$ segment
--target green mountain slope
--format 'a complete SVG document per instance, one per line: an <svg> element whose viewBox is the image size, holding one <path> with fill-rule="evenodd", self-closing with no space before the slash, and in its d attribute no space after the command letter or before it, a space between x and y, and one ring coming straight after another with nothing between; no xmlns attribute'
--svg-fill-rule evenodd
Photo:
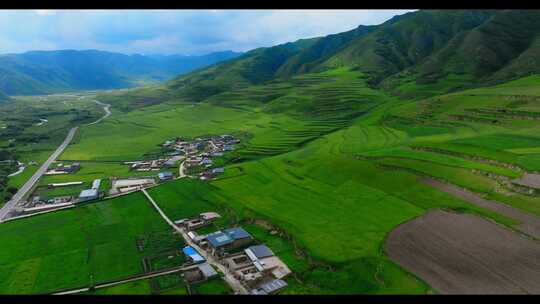
<svg viewBox="0 0 540 304"><path fill-rule="evenodd" d="M9 96L8 96L2 92L0 90L0 102L3 102L9 100Z"/></svg>
<svg viewBox="0 0 540 304"><path fill-rule="evenodd" d="M517 10L422 10L394 17L386 22L376 26L360 26L348 32L252 50L237 58L210 66L176 78L157 89L135 91L130 92L130 98L138 105L149 103L141 101L152 98L151 104L171 99L177 99L192 102L199 102L221 93L243 89L251 85L260 85L277 81L286 81L294 76L340 68L347 68L359 71L371 87L382 89L395 95L418 98L474 87L493 84L540 72L540 63L537 55L540 50L540 10L521 11Z"/></svg>
<svg viewBox="0 0 540 304"><path fill-rule="evenodd" d="M483 24L471 30L456 36L444 49L430 57L427 61L418 67L419 76L427 78L436 79L451 73L460 74L470 74L479 80L492 80L496 79L503 80L531 72L540 70L540 66L537 59L540 49L537 41L540 33L540 12L532 11L506 11L500 12L493 16Z"/></svg>
<svg viewBox="0 0 540 304"><path fill-rule="evenodd" d="M168 86L171 90L179 92L179 96L196 101L200 101L210 96L232 89L241 88L251 84L258 84L273 78L280 67L290 58L302 50L310 47L318 40L316 39L310 39L300 40L292 43L288 43L268 48L260 48L250 51L235 59L200 70L193 72L186 76L181 76L169 82Z"/></svg>
<svg viewBox="0 0 540 304"><path fill-rule="evenodd" d="M128 55L92 50L83 51L67 50L59 51L34 51L21 54L0 55L0 90L9 95L25 95L40 94L74 90L111 89L130 87L144 83L154 83L166 80L183 73L218 62L236 57L240 54L231 51L214 53L202 56L183 56L179 55L161 56Z"/></svg>

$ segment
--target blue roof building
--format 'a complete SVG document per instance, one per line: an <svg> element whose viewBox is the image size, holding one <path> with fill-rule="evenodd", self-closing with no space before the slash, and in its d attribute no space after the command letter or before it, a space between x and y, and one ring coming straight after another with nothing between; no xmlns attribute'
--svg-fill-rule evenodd
<svg viewBox="0 0 540 304"><path fill-rule="evenodd" d="M247 238L252 238L252 236L246 231L243 228L239 227L234 227L236 228L232 228L224 230L224 233L228 234L231 238L235 240Z"/></svg>
<svg viewBox="0 0 540 304"><path fill-rule="evenodd" d="M173 174L172 172L163 172L158 174L159 179L162 180L172 179L174 175Z"/></svg>
<svg viewBox="0 0 540 304"><path fill-rule="evenodd" d="M232 228L221 231L215 232L211 234L207 235L207 240L213 248L220 248L231 244L237 241L248 239L252 240L252 236L246 231L243 228L238 227Z"/></svg>
<svg viewBox="0 0 540 304"><path fill-rule="evenodd" d="M194 248L190 246L187 246L182 249L183 253L190 258L193 262L198 263L204 262L205 260Z"/></svg>
<svg viewBox="0 0 540 304"><path fill-rule="evenodd" d="M207 235L207 241L209 242L212 247L217 248L225 246L234 242L234 241L229 235L224 233L224 232L219 231L211 234Z"/></svg>

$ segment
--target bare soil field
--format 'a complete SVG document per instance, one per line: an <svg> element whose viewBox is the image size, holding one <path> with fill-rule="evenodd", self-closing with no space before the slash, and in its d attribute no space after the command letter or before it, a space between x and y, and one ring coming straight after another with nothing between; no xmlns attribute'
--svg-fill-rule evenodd
<svg viewBox="0 0 540 304"><path fill-rule="evenodd" d="M385 250L392 260L424 280L438 292L444 294L540 294L540 243L480 217L468 214L461 214L437 210L433 210L420 217L401 225L389 234L385 244Z"/></svg>
<svg viewBox="0 0 540 304"><path fill-rule="evenodd" d="M525 173L521 178L513 181L514 183L532 188L540 189L540 174Z"/></svg>
<svg viewBox="0 0 540 304"><path fill-rule="evenodd" d="M522 211L499 202L491 200L486 200L479 195L467 190L465 190L453 185L429 178L425 178L421 181L438 189L453 195L481 207L492 210L501 214L517 220L521 222L521 224L514 227L516 229L535 238L540 239L540 219L535 216Z"/></svg>

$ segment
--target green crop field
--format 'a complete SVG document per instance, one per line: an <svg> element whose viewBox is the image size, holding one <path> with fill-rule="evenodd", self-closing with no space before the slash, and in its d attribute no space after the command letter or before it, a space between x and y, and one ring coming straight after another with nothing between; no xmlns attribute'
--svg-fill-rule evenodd
<svg viewBox="0 0 540 304"><path fill-rule="evenodd" d="M167 225L151 207L140 192L117 198L62 211L11 222L0 225L0 239L3 245L0 255L0 293L44 293L66 288L84 287L89 285L142 273L141 259L145 256L153 255L163 250L177 249L176 245L181 246L182 241L176 241ZM136 245L137 238L148 234L154 231L167 231L159 242L167 244L167 238L171 239L172 244L176 244L173 248L151 247L139 252Z"/></svg>
<svg viewBox="0 0 540 304"><path fill-rule="evenodd" d="M59 157L64 160L82 160L82 170L76 174L43 178L40 184L80 180L88 183L95 178L136 175L119 161L138 159L160 151L159 145L167 139L178 136L194 137L211 134L234 133L242 137L242 144L227 159L237 158L235 162L223 162L226 174L209 183L188 179L167 182L148 191L172 221L214 210L224 216L211 229L217 229L240 223L275 251L295 273L284 293L313 293L338 294L365 293L378 294L431 292L430 287L392 262L382 249L386 236L397 226L434 208L443 208L480 215L508 226L517 225L518 221L471 204L419 182L420 177L430 176L467 188L530 213L540 215L539 199L521 194L498 191L497 181L482 174L490 174L510 179L519 178L523 171L505 164L513 164L529 171L540 167L540 137L529 130L539 125L537 120L515 118L494 111L516 101L501 92L511 92L512 85L504 85L412 100L398 99L367 87L360 72L341 68L320 73L302 75L285 82L249 86L216 95L199 104L188 103L180 99L123 112L114 111L111 117L100 124L81 128L79 138ZM46 243L24 249L34 255L22 258L4 253L9 260L7 282L1 285L5 292L37 292L89 283L89 273L96 282L140 272L140 258L146 254L135 252L134 239L137 235L167 228L137 193L121 198L1 226L0 230L19 225L25 229L79 216L84 210L88 217L102 208L114 208L115 212L135 212L135 206L144 207L145 213L113 223L116 229L102 244L85 243L64 252L78 251L78 255L73 254L74 264L91 251L89 263L70 281L44 283L37 279L51 271L21 272L37 278L32 286L19 286L19 269L35 269L43 258L39 252L51 252ZM252 219L264 219L286 233L283 237L274 236L258 226L248 223ZM142 283L100 291L108 293L147 293L146 285ZM212 282L196 288L199 293L226 293ZM513 110L520 111L537 107L529 102L516 105ZM470 99L490 95L474 104L481 111L469 110ZM179 287L162 293L185 293L185 287ZM535 81L516 81L521 86L536 86ZM105 230L111 224L99 224L101 213L95 226ZM133 230L120 237L123 224ZM73 233L73 223L61 227ZM117 257L125 259L122 264L115 263ZM116 265L109 269L101 265ZM90 250L98 245L101 250ZM89 232L77 230L82 235Z"/></svg>

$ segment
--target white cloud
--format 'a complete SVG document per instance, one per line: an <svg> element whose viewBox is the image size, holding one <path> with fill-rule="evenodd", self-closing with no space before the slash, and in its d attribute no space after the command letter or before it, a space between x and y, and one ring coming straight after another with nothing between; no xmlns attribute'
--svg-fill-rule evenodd
<svg viewBox="0 0 540 304"><path fill-rule="evenodd" d="M45 9L41 10L35 10L35 13L38 15L43 16L47 16L56 14L56 11L52 10L48 10Z"/></svg>
<svg viewBox="0 0 540 304"><path fill-rule="evenodd" d="M39 49L87 49L92 48L127 53L171 53L196 54L227 50L244 51L263 46L269 46L299 39L326 35L350 30L361 24L367 25L381 23L395 15L407 12L398 10L141 10L50 10L20 11L0 11L0 41L2 41L2 52L20 52ZM40 16L55 16L47 18L35 18L36 14Z"/></svg>

